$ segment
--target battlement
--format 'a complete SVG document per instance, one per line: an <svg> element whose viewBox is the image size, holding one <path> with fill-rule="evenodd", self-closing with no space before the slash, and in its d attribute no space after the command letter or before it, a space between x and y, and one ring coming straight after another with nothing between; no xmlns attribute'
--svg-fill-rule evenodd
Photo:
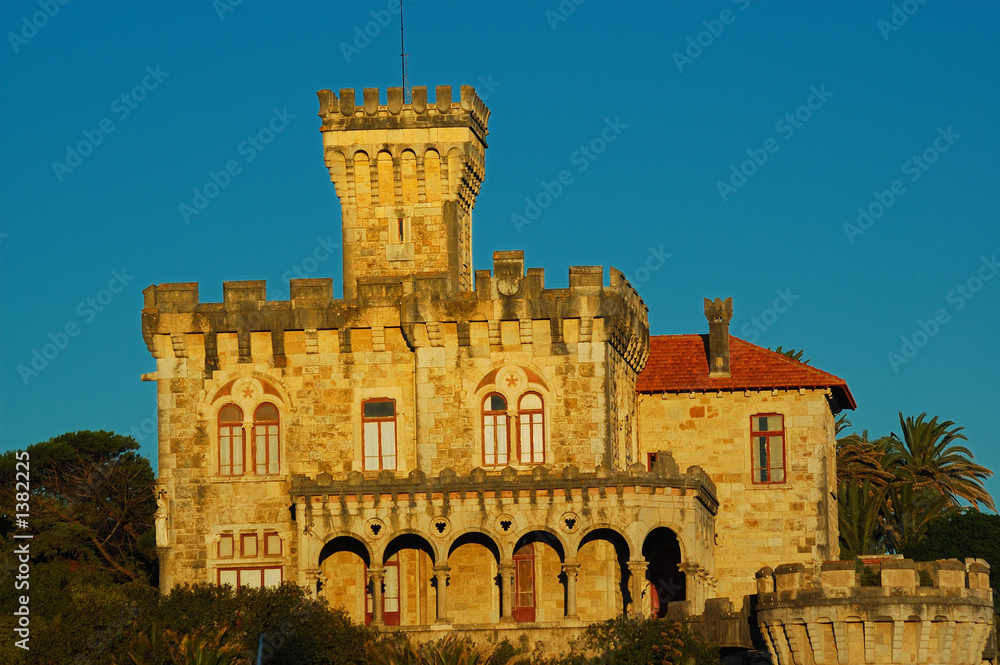
<svg viewBox="0 0 1000 665"><path fill-rule="evenodd" d="M331 89L317 91L320 107L319 116L323 119L322 132L361 129L385 129L406 127L469 126L482 141L488 132L487 127L490 111L479 97L472 86L461 85L459 101L453 101L452 86L444 85L435 87L435 102L429 103L426 85L411 87L411 104L404 103L404 91L402 87L391 87L387 89L387 104L381 104L381 90L377 88L364 88L362 94L363 104L356 105L356 89L341 88L339 98Z"/></svg>
<svg viewBox="0 0 1000 665"><path fill-rule="evenodd" d="M853 561L830 561L811 569L801 564L784 564L774 569L763 567L757 574L759 627L769 649L779 662L813 663L980 663L993 625L993 600L989 582L989 565L981 559L916 562L904 559L885 559L861 574ZM877 581L871 574L877 570Z"/></svg>

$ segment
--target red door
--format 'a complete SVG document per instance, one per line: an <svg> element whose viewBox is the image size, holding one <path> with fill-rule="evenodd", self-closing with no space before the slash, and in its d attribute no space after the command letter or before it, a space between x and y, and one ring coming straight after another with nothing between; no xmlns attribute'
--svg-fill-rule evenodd
<svg viewBox="0 0 1000 665"><path fill-rule="evenodd" d="M393 555L385 564L385 574L382 584L383 588L382 597L382 612L384 624L388 626L400 626L400 600L399 567L398 555ZM366 624L370 624L373 619L373 600L371 588L366 591Z"/></svg>
<svg viewBox="0 0 1000 665"><path fill-rule="evenodd" d="M523 546L515 553L513 558L515 569L515 582L513 592L513 618L519 622L535 622L535 581L534 566L535 562L533 544L529 544Z"/></svg>

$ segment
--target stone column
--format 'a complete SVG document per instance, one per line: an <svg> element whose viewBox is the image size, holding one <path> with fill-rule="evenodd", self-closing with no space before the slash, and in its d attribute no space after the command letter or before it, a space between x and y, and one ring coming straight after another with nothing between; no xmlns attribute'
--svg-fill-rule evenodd
<svg viewBox="0 0 1000 665"><path fill-rule="evenodd" d="M579 571L579 564L574 562L562 563L562 571L566 576L566 619L578 619L577 608L577 588L576 584Z"/></svg>
<svg viewBox="0 0 1000 665"><path fill-rule="evenodd" d="M314 599L318 598L318 581L322 578L322 574L320 568L310 568L302 571L312 598Z"/></svg>
<svg viewBox="0 0 1000 665"><path fill-rule="evenodd" d="M384 567L368 568L368 574L372 587L372 626L380 626L384 625L383 614L383 594L382 585L385 574Z"/></svg>
<svg viewBox="0 0 1000 665"><path fill-rule="evenodd" d="M433 568L437 589L436 605L437 613L436 623L449 623L447 611L447 605L446 594L447 582L450 571L450 567L446 565L435 565Z"/></svg>
<svg viewBox="0 0 1000 665"><path fill-rule="evenodd" d="M629 587L632 598L632 603L629 612L630 617L639 618L644 616L642 596L642 592L646 581L646 573L648 566L648 562L644 560L631 560L627 564L630 575Z"/></svg>
<svg viewBox="0 0 1000 665"><path fill-rule="evenodd" d="M692 607L696 606L701 586L701 582L699 579L698 574L701 568L697 563L681 563L677 564L678 569L685 575L686 601L692 601Z"/></svg>
<svg viewBox="0 0 1000 665"><path fill-rule="evenodd" d="M512 560L506 560L498 565L498 570L501 580L501 616L500 620L502 623L515 622L512 614L513 590L515 575L515 569Z"/></svg>

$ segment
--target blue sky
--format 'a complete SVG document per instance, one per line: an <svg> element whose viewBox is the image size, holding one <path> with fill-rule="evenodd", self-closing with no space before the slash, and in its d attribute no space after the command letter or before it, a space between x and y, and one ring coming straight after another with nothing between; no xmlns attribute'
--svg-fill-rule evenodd
<svg viewBox="0 0 1000 665"><path fill-rule="evenodd" d="M547 287L567 284L567 265L613 265L628 274L649 306L653 334L706 332L702 297L734 297L733 333L763 346L803 348L814 365L846 378L860 406L850 420L877 435L899 430L897 414L934 413L964 426L977 461L1000 471L1000 351L996 342L1000 311L1000 228L995 194L1000 150L1000 4L985 2L635 2L565 1L448 3L414 0L404 8L412 85L473 84L492 110L486 179L474 213L474 264L488 269L494 249L524 249L527 265L547 269ZM155 461L155 386L139 379L156 368L140 336L141 290L153 282L198 281L203 301L220 301L222 280L267 279L269 298L287 298L289 276L332 276L341 292L339 256L316 262L317 248L339 244L339 206L322 159L315 90L400 86L398 14L391 2L74 2L5 0L0 6L0 156L0 435L4 449L20 447L72 430L100 428L134 433ZM232 160L240 168L198 214L185 219L179 210ZM268 125L281 128L266 145L246 142ZM543 196L564 170L572 178L555 197ZM1000 498L1000 481L987 485Z"/></svg>

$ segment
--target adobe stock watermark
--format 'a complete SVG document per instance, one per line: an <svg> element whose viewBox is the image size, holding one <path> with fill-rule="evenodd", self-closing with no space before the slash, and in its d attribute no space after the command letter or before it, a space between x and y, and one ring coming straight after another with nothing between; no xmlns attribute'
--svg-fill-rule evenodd
<svg viewBox="0 0 1000 665"><path fill-rule="evenodd" d="M542 190L534 196L525 197L525 206L522 214L512 213L510 218L518 234L522 233L523 227L531 224L562 195L566 188L575 183L575 177L569 169L562 169L552 181L543 180L540 184ZM569 163L576 168L577 173L582 173L605 152L609 144L613 143L630 125L621 122L619 115L613 120L605 118L604 126L597 136L586 144L581 145L568 156Z"/></svg>
<svg viewBox="0 0 1000 665"><path fill-rule="evenodd" d="M761 334L766 332L775 324L782 314L786 313L800 297L791 293L790 286L783 290L775 289L777 296L770 307L765 309L757 316L753 317L741 327L741 334L746 341L754 343L759 339Z"/></svg>
<svg viewBox="0 0 1000 665"><path fill-rule="evenodd" d="M873 201L865 206L858 206L857 210L858 216L855 224L845 223L843 227L849 243L854 244L856 238L874 225L875 221L882 217L907 190L906 184L900 179L894 179L886 190L873 192ZM937 128L938 135L929 147L904 162L901 167L902 175L907 175L910 182L916 182L939 158L941 154L949 150L961 136L953 132L950 125L947 129Z"/></svg>
<svg viewBox="0 0 1000 665"><path fill-rule="evenodd" d="M575 12L578 7L586 2L586 0L561 0L558 4L555 9L547 9L544 15L552 31L555 31L560 23L564 22Z"/></svg>
<svg viewBox="0 0 1000 665"><path fill-rule="evenodd" d="M901 344L897 352L891 351L887 353L887 359L894 373L898 373L902 365L908 364L929 341L937 335L942 327L951 321L951 313L943 307L938 309L926 320L918 320L914 332L901 338ZM983 256L979 265L972 275L949 291L945 299L947 304L951 305L951 312L960 312L982 289L985 284L993 279L1000 270L1000 265L995 254L990 257Z"/></svg>
<svg viewBox="0 0 1000 665"><path fill-rule="evenodd" d="M105 117L98 122L95 128L82 130L83 139L73 145L67 145L65 158L61 161L52 161L52 169L59 183L63 182L65 177L82 164L83 160L94 152L103 142L106 136L112 133L117 128L112 117ZM110 110L120 122L126 120L138 106L154 90L169 76L169 72L162 72L158 63L155 67L151 66L145 68L146 74L138 84L112 101L110 105Z"/></svg>
<svg viewBox="0 0 1000 665"><path fill-rule="evenodd" d="M369 11L373 20L366 22L363 27L359 25L355 26L352 42L341 41L339 47L347 63L351 62L352 58L358 55L371 44L374 39L378 38L393 21L393 16L398 16L401 12L400 0L389 0L385 9Z"/></svg>
<svg viewBox="0 0 1000 665"><path fill-rule="evenodd" d="M37 4L41 11L33 13L30 17L26 15L22 17L19 32L7 32L8 40L15 54L34 37L60 12L61 6L68 4L70 0L40 0Z"/></svg>
<svg viewBox="0 0 1000 665"><path fill-rule="evenodd" d="M227 161L219 171L210 170L205 184L192 190L193 194L190 205L186 203L179 204L178 209L184 224L190 224L191 218L200 215L219 194L230 185L234 177L242 173L243 167L238 159L232 159ZM256 132L250 135L236 147L236 151L243 159L243 164L248 164L256 159L274 139L277 134L281 133L296 116L288 112L286 106L281 111L273 107L271 118Z"/></svg>
<svg viewBox="0 0 1000 665"><path fill-rule="evenodd" d="M884 41L888 41L891 34L900 30L919 9L925 4L927 0L904 0L901 4L892 4L892 11L889 16L888 20L884 19L878 19L876 26L882 35Z"/></svg>
<svg viewBox="0 0 1000 665"><path fill-rule="evenodd" d="M648 255L644 263L636 268L630 275L626 275L627 281L636 289L650 279L651 275L659 270L666 264L666 260L672 257L674 254L665 252L662 244L657 247L648 246Z"/></svg>
<svg viewBox="0 0 1000 665"><path fill-rule="evenodd" d="M746 153L750 157L739 165L731 164L728 181L718 180L715 185L723 201L727 202L730 196L738 191L780 148L782 144L776 137L768 137L760 148L747 148ZM786 141L790 140L835 93L826 89L825 84L820 84L818 88L814 85L809 88L810 94L802 105L778 119L774 125L774 130Z"/></svg>
<svg viewBox="0 0 1000 665"><path fill-rule="evenodd" d="M220 22L225 20L227 14L233 12L237 6L242 4L243 0L213 0L212 5L220 21Z"/></svg>
<svg viewBox="0 0 1000 665"><path fill-rule="evenodd" d="M325 238L317 236L315 245L312 252L308 254L297 263L293 264L290 268L282 273L281 278L283 285L287 285L288 281L293 278L298 279L308 278L318 271L321 264L329 259L341 245L340 241L333 239L332 234L328 234ZM288 294L282 289L275 288L267 295L270 300L280 300Z"/></svg>
<svg viewBox="0 0 1000 665"><path fill-rule="evenodd" d="M728 25L733 25L738 15L731 9L727 8L722 10L717 18L701 21L705 29L693 35L689 35L686 40L686 45L682 52L676 50L672 54L672 59L679 72L683 73L685 67L693 64L723 33ZM737 5L740 11L744 11L751 5L751 0L730 0L733 4Z"/></svg>
<svg viewBox="0 0 1000 665"><path fill-rule="evenodd" d="M78 319L71 319L55 333L49 332L47 336L48 342L43 345L40 350L36 347L31 350L29 363L17 365L17 371L25 386L29 385L29 379L36 377L50 365L68 346L71 339L78 336L86 326L94 321L99 313L103 312L135 277L127 273L127 267L119 270L111 270L111 277L106 288L102 288L93 295L80 302L75 311Z"/></svg>

